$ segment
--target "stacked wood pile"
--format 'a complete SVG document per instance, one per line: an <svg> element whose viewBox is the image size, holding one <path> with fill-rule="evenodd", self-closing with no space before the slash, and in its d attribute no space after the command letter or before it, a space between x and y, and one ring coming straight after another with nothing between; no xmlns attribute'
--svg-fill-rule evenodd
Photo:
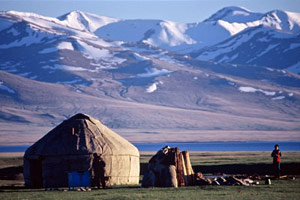
<svg viewBox="0 0 300 200"><path fill-rule="evenodd" d="M189 156L189 152L185 151L181 152L180 153L179 148L170 148L168 145L157 152L150 160L148 166L148 170L145 174L142 181L142 187L180 187L194 185L194 172L192 168Z"/></svg>
<svg viewBox="0 0 300 200"><path fill-rule="evenodd" d="M244 177L230 176L225 176L227 175L222 176L218 176L209 178L208 177L204 177L202 173L199 172L195 174L195 185L219 185L236 186L234 185L241 186L247 186L254 185L258 184L258 182L254 182L252 179Z"/></svg>

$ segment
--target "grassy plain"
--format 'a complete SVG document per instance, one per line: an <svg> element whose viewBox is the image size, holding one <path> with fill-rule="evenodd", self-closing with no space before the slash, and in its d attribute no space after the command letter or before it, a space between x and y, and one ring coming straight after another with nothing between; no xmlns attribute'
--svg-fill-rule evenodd
<svg viewBox="0 0 300 200"><path fill-rule="evenodd" d="M16 181L0 180L0 199L10 200L11 199L70 199L74 200L79 199L152 199L211 199L255 199L259 200L276 199L300 199L300 177L296 177L296 181L289 178L281 180L272 180L272 185L265 185L263 180L259 180L260 184L258 185L246 187L240 186L197 186L177 188L140 188L139 185L127 187L112 187L105 190L94 190L85 192L69 191L45 191L42 189L24 189L22 181ZM270 152L190 152L190 157L193 165L210 165L233 164L244 164L267 163L271 162ZM0 157L0 168L22 164L22 157ZM300 152L284 152L284 156L282 160L284 163L295 162L300 163ZM141 163L147 163L149 160L155 152L141 152Z"/></svg>
<svg viewBox="0 0 300 200"><path fill-rule="evenodd" d="M210 152L202 152L190 152L190 159L193 166L198 165L210 165L233 164L261 164L268 163L270 164L272 161L271 155L270 157L271 152L267 151L249 151L227 152L222 152L218 151L214 152L208 151ZM23 165L23 153L3 154L0 153L0 168L12 166ZM287 151L283 152L282 163L289 163L293 162L300 163L300 151ZM140 163L147 163L150 159L156 152L141 152L140 159Z"/></svg>
<svg viewBox="0 0 300 200"><path fill-rule="evenodd" d="M104 190L93 190L88 192L66 191L68 192L60 191L47 191L35 189L7 189L0 193L0 198L8 200L14 199L58 199L62 200L66 199L70 199L74 200L79 199L125 199L169 199L224 199L261 199L265 200L286 199L300 199L300 179L294 180L274 180L271 185L264 185L262 181L260 185L252 186L248 187L238 186L197 186L177 188L151 188L129 187L115 187Z"/></svg>
<svg viewBox="0 0 300 200"><path fill-rule="evenodd" d="M267 151L249 151L227 152L221 152L219 151L213 152L190 152L190 159L193 166L198 165L211 165L234 164L263 164L272 163L271 152ZM300 151L288 151L286 152L282 152L282 163L288 163L295 162L300 163ZM140 163L147 163L150 159L156 152L141 152Z"/></svg>

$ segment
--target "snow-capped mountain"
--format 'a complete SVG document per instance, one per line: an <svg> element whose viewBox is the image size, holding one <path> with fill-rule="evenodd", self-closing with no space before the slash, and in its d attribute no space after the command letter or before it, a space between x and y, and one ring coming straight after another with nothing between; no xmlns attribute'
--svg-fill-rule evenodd
<svg viewBox="0 0 300 200"><path fill-rule="evenodd" d="M12 11L0 13L0 17L2 22L1 30L0 48L2 52L0 57L1 61L1 69L10 72L32 79L51 82L74 83L88 83L88 81L79 76L74 72L81 71L96 71L101 68L110 68L117 64L120 64L124 60L113 55L109 48L116 48L121 45L117 42L107 42L86 30L88 30L116 20L89 14L84 14L80 12L73 12L59 19L46 17L30 13L21 13ZM90 23L83 23L85 18ZM94 19L98 23L91 23ZM79 18L78 15L86 17Z"/></svg>
<svg viewBox="0 0 300 200"><path fill-rule="evenodd" d="M102 16L96 15L95 14L78 11L74 11L59 17L58 16L59 23L63 24L64 25L75 29L82 30L90 32L94 32L95 31L101 27L111 23L117 22L120 20L119 19Z"/></svg>
<svg viewBox="0 0 300 200"><path fill-rule="evenodd" d="M277 29L271 29L262 25L260 26L247 29L236 35L218 44L203 50L194 54L194 56L198 56L197 58L201 60L212 60L225 63L248 64L264 66L270 66L274 68L283 69L287 68L299 62L300 42L300 35L295 36L293 33L279 30Z"/></svg>
<svg viewBox="0 0 300 200"><path fill-rule="evenodd" d="M119 41L117 44L136 46L141 46L149 48L159 48L178 53L191 53L192 56L207 60L222 62L230 62L237 59L228 55L224 52L221 54L214 50L228 40L236 40L235 36L239 34L239 38L245 32L256 32L258 27L264 26L262 31L268 35L272 35L272 32L277 31L277 38L286 38L286 35L290 35L291 40L285 40L285 45L287 49L281 48L282 51L289 51L289 45L293 50L298 45L292 42L298 39L300 28L300 14L284 11L277 10L266 13L256 13L241 7L226 7L217 12L203 22L186 24L168 21L158 20L123 20L101 16L89 13L84 13L80 11L74 11L57 18L46 17L30 13L22 13L13 11L1 13L2 18L12 19L29 23L31 27L37 27L45 32L55 31L57 35L77 36L97 43L101 42L101 46L112 46L101 39L107 39L111 41ZM270 60L271 54L257 54L263 57L256 59L257 55L251 55L241 58L239 63L245 62L258 65L266 64L270 67L281 68L288 68L297 64L300 60L288 59L288 64L283 66L274 65L269 62L254 62L257 60ZM2 20L0 30L10 25L11 20ZM243 45L242 41L250 39L246 38L234 45L233 49L239 45ZM285 55L280 50L277 54ZM272 44L276 42L270 42L269 49ZM13 29L11 33L17 34ZM252 40L254 46L256 41ZM248 29L253 29L253 31L248 31ZM282 61L286 56L282 56ZM251 57L250 61L247 57ZM262 52L262 50L256 52Z"/></svg>
<svg viewBox="0 0 300 200"><path fill-rule="evenodd" d="M300 33L300 13L296 13L278 10L273 11L266 13L264 16L261 20L263 25L276 29L293 33L298 34Z"/></svg>
<svg viewBox="0 0 300 200"><path fill-rule="evenodd" d="M252 12L244 8L238 7L226 7L202 22L192 24L184 24L173 22L157 20L122 20L115 23L111 23L98 29L95 34L102 38L132 43L143 43L152 46L161 48L178 53L191 53L191 55L200 59L222 62L247 63L258 65L265 65L272 67L291 70L298 73L294 66L300 61L297 57L286 56L298 54L297 42L300 32L300 13L296 13L277 10L271 11L265 14ZM236 49L238 51L242 49L247 49L244 41L251 41L251 48L254 54L247 55L239 52L226 52L218 48L228 41L232 43L239 38L239 43L234 43L234 46L226 48L229 51ZM259 31L263 33L252 39L248 36L241 36L250 33ZM273 48L276 42L281 46L274 54L266 52ZM280 62L275 61L271 62L273 57L277 57ZM262 40L266 40L267 44L261 44ZM275 41L272 40L274 33L276 37ZM122 29L122 35L118 32ZM259 49L254 48L256 45ZM242 46L237 48L240 44Z"/></svg>
<svg viewBox="0 0 300 200"><path fill-rule="evenodd" d="M266 27L272 28L288 32L299 33L300 21L300 13L295 13L286 11L276 10L265 13L266 14L260 13L256 13L241 7L225 7L204 21L205 22L215 22L222 21L225 25L227 21L227 30L231 31L232 35L236 34L240 32L246 28L255 27L262 25Z"/></svg>
<svg viewBox="0 0 300 200"><path fill-rule="evenodd" d="M130 136L134 141L140 133L142 137L163 137L170 141L175 139L161 133L167 130L184 130L194 136L196 130L224 131L233 130L242 132L246 130L259 131L273 131L284 130L296 133L299 129L300 77L296 73L300 64L299 53L299 14L282 11L273 11L265 14L255 13L243 8L229 7L221 10L203 22L187 24L161 20L132 20L116 19L78 11L71 12L58 18L47 17L31 13L11 12L0 12L0 124L3 132L7 125L22 129L26 123L31 131L36 127L51 126L79 111L88 113L98 118L111 127L123 130L130 129L139 134ZM159 129L158 133L149 134L149 129ZM293 73L281 70L288 67ZM183 142L189 140L182 137Z"/></svg>
<svg viewBox="0 0 300 200"><path fill-rule="evenodd" d="M220 10L204 21L205 22L210 22L208 21L215 22L219 20L226 21L230 23L246 23L260 20L263 16L263 14L261 13L256 13L249 10L243 7L238 7L233 6L229 7L226 7Z"/></svg>
<svg viewBox="0 0 300 200"><path fill-rule="evenodd" d="M153 46L168 49L172 49L181 48L185 45L191 45L197 43L185 33L189 26L188 24L178 23L170 21L154 20L123 20L116 23L112 23L97 30L95 34L102 38L127 42L134 43L142 42L142 43ZM122 34L120 34L119 30L122 30Z"/></svg>
<svg viewBox="0 0 300 200"><path fill-rule="evenodd" d="M300 73L299 66L299 54L300 50L299 41L300 13L295 13L277 10L262 14L252 13L248 11L230 7L223 9L208 19L206 22L215 20L220 21L226 20L237 27L236 32L230 37L214 45L194 51L191 55L200 59L227 63L246 64L261 65L288 70L294 73Z"/></svg>

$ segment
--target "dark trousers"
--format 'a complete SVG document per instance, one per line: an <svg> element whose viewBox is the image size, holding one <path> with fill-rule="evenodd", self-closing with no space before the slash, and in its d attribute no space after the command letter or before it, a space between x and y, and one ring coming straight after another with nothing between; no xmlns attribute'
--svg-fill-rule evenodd
<svg viewBox="0 0 300 200"><path fill-rule="evenodd" d="M95 174L94 181L95 179L95 184L99 189L100 187L100 183L102 186L102 188L105 188L106 186L104 174Z"/></svg>
<svg viewBox="0 0 300 200"><path fill-rule="evenodd" d="M280 162L273 162L273 168L275 177L279 178L281 169L280 166Z"/></svg>

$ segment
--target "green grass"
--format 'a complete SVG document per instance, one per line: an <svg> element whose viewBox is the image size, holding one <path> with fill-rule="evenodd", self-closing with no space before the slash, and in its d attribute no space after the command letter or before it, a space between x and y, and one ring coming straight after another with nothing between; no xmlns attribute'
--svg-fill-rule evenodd
<svg viewBox="0 0 300 200"><path fill-rule="evenodd" d="M272 181L272 185L263 185L259 185L246 187L240 186L199 186L176 188L150 188L128 187L124 188L120 187L115 187L104 190L94 190L86 192L68 191L49 191L29 189L23 189L5 190L0 193L0 198L5 200L14 199L57 199L70 199L74 200L79 199L153 199L207 199L261 199L265 200L272 199L270 200L279 199L300 199L300 180L296 179L297 180L276 180Z"/></svg>
<svg viewBox="0 0 300 200"><path fill-rule="evenodd" d="M217 165L226 164L268 164L272 163L272 161L271 152L261 152L257 151L259 152L213 152L191 153L191 159L192 165L214 165L219 164ZM300 162L300 152L283 152L282 163L289 163Z"/></svg>
<svg viewBox="0 0 300 200"><path fill-rule="evenodd" d="M0 155L0 169L3 168L15 166L18 166L23 165L23 157L1 157Z"/></svg>
<svg viewBox="0 0 300 200"><path fill-rule="evenodd" d="M271 152L264 152L266 151L261 152L259 151L255 152L250 152L190 152L190 158L193 165L210 165L233 164L255 164L268 163L272 163ZM0 169L5 167L23 165L23 157L0 157ZM300 162L300 151L289 151L287 152L283 152L282 163ZM147 163L156 152L141 152L140 159L140 163Z"/></svg>
<svg viewBox="0 0 300 200"><path fill-rule="evenodd" d="M192 165L211 165L234 164L261 164L266 163L270 164L272 161L271 152L262 151L252 152L254 151L246 152L190 152L190 158ZM282 163L300 163L300 151L289 151L287 152L283 152ZM150 159L156 152L142 152L140 159L141 163L147 163Z"/></svg>
<svg viewBox="0 0 300 200"><path fill-rule="evenodd" d="M272 180L272 185L265 185L263 180L260 181L260 185L246 187L244 186L199 186L176 188L140 188L139 186L123 187L114 187L104 190L94 190L86 192L68 191L45 191L42 189L25 189L22 187L24 183L21 181L12 181L0 180L0 200L21 199L25 200L26 199L70 199L74 200L79 199L149 199L170 199L174 200L179 199L249 199L263 200L288 199L300 199L300 177L295 180ZM272 159L270 156L270 152L190 152L190 158L193 165L210 165L233 164L241 164L272 163ZM22 164L22 157L14 158L0 157L0 168ZM282 163L296 162L300 163L300 152L283 152ZM141 152L141 163L147 163L151 157L156 153L154 152ZM15 186L11 189L2 186Z"/></svg>

